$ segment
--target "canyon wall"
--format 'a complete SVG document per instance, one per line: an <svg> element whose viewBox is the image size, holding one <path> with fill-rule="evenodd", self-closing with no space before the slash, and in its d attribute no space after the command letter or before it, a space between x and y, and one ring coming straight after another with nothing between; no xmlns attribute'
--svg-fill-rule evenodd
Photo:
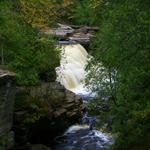
<svg viewBox="0 0 150 150"><path fill-rule="evenodd" d="M7 71L1 70L0 71L0 149L10 149L14 144L14 133L15 132L11 131L13 120L13 110L14 106L15 90L15 78L14 74Z"/></svg>

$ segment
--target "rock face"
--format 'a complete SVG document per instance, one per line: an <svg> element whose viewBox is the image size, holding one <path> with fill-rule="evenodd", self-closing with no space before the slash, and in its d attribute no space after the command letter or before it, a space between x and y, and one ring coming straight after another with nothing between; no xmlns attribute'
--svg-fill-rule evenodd
<svg viewBox="0 0 150 150"><path fill-rule="evenodd" d="M51 34L55 36L60 38L61 40L65 41L69 41L71 43L79 43L85 46L89 44L91 39L96 31L100 30L99 29L98 27L80 26L68 25L59 24L58 22L58 27L56 28L50 29L46 29L43 31L41 32L44 32L46 34Z"/></svg>
<svg viewBox="0 0 150 150"><path fill-rule="evenodd" d="M11 149L9 148L13 147L14 141L14 133L11 131L13 119L13 109L14 105L15 87L15 83L14 85L15 80L15 76L14 74L7 71L1 70L0 71L0 149L6 150L4 149Z"/></svg>
<svg viewBox="0 0 150 150"><path fill-rule="evenodd" d="M19 86L18 91L16 97L15 112L15 116L14 129L16 137L16 141L19 145L23 145L27 143L28 142L32 144L41 144L50 145L52 144L52 140L55 136L60 134L69 126L75 123L79 122L79 120L82 115L83 104L82 103L82 98L67 90L62 86L56 82L52 83L42 83L40 86L27 88L20 88Z"/></svg>

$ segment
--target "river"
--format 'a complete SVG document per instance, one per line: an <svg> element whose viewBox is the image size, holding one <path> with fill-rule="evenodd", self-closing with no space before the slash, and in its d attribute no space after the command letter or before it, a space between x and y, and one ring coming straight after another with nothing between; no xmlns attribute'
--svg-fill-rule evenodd
<svg viewBox="0 0 150 150"><path fill-rule="evenodd" d="M108 134L95 129L94 128L94 123L95 117L88 116L88 112L87 111L83 116L81 124L74 125L68 128L63 135L60 136L55 138L56 144L57 142L55 149L58 150L102 150L109 149L110 145L112 145L113 141L113 138ZM57 81L59 81L63 86L64 84L65 88L75 93L84 97L90 96L91 92L84 86L84 79L86 74L85 67L87 63L88 58L88 54L84 47L82 45L78 44L70 44L66 45L62 45L61 48L61 57L60 66L56 68L57 77Z"/></svg>

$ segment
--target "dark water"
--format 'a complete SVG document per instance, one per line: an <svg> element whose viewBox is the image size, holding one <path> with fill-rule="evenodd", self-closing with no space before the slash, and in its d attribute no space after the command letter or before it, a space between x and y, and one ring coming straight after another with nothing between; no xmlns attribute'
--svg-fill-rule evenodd
<svg viewBox="0 0 150 150"><path fill-rule="evenodd" d="M113 142L113 141L112 137L108 136L108 135L97 130L91 130L90 131L89 126L85 125L76 125L72 126L66 131L64 135L56 138L57 143L56 150L104 150L109 149L109 147Z"/></svg>
<svg viewBox="0 0 150 150"><path fill-rule="evenodd" d="M86 110L83 115L82 119L81 124L70 126L63 135L58 137L55 139L56 143L55 150L108 150L113 143L113 139L110 135L94 129L95 124L101 120L97 117L89 116L87 110ZM87 105L90 99L89 95L79 95L82 96L85 106Z"/></svg>
<svg viewBox="0 0 150 150"><path fill-rule="evenodd" d="M94 129L95 124L99 121L99 118L97 117L92 117L88 115L88 112L85 112L84 114L80 125L74 125L68 128L64 135L60 136L55 139L57 144L55 145L57 145L55 149L58 150L104 150L109 149L109 148L113 142L113 140L111 136L107 134L100 131Z"/></svg>

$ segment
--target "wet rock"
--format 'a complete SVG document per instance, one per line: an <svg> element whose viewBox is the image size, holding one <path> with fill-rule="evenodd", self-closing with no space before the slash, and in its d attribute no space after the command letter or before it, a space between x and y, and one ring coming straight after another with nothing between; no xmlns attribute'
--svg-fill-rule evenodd
<svg viewBox="0 0 150 150"><path fill-rule="evenodd" d="M71 104L66 104L62 107L68 110L70 110L74 108L75 106L75 104L73 103L69 103Z"/></svg>
<svg viewBox="0 0 150 150"><path fill-rule="evenodd" d="M61 108L63 109L57 110L59 111L54 112L54 116L57 117L62 115L66 113L67 111L68 110Z"/></svg>
<svg viewBox="0 0 150 150"><path fill-rule="evenodd" d="M98 144L94 142L92 143L85 144L83 148L86 150L105 150L102 148L104 147L100 145L102 144Z"/></svg>
<svg viewBox="0 0 150 150"><path fill-rule="evenodd" d="M68 25L60 24L58 22L58 27L56 28L43 30L42 32L44 32L46 34L51 34L56 36L64 40L65 42L63 43L62 41L61 43L65 44L66 42L67 41L68 41L67 44L70 43L70 44L75 43L79 43L84 45L88 45L90 42L90 41L94 34L94 32L98 31L100 29L97 27L81 26Z"/></svg>
<svg viewBox="0 0 150 150"><path fill-rule="evenodd" d="M74 101L74 99L70 98L68 100L67 98L67 103L73 103Z"/></svg>
<svg viewBox="0 0 150 150"><path fill-rule="evenodd" d="M34 144L36 145L32 145L30 150L50 150L52 149L44 145L40 144Z"/></svg>
<svg viewBox="0 0 150 150"><path fill-rule="evenodd" d="M83 44L87 44L91 41L89 40L94 36L92 34L86 33L77 33L73 34L73 35L68 37L68 39L72 41L76 41L78 43Z"/></svg>
<svg viewBox="0 0 150 150"><path fill-rule="evenodd" d="M0 70L0 146L2 146L4 150L12 148L14 144L14 133L11 131L13 119L13 109L14 105L15 91L15 74L5 70Z"/></svg>
<svg viewBox="0 0 150 150"><path fill-rule="evenodd" d="M75 116L76 116L76 112L67 112L68 117L71 118Z"/></svg>
<svg viewBox="0 0 150 150"><path fill-rule="evenodd" d="M74 29L71 27L66 25L58 24L58 27L57 28L49 29L45 30L44 32L47 34L52 34L59 37L65 37L69 34L74 32Z"/></svg>
<svg viewBox="0 0 150 150"><path fill-rule="evenodd" d="M56 139L57 144L55 148L57 150L104 150L109 149L113 142L112 141L112 137L102 132L97 130L92 130L94 131L89 130L88 126L87 126L76 125L72 126L66 131L64 135L57 138Z"/></svg>
<svg viewBox="0 0 150 150"><path fill-rule="evenodd" d="M34 87L18 87L17 90L15 105L15 118L14 125L13 127L16 133L16 142L19 144L24 145L28 142L32 143L32 144L36 143L40 143L45 145L49 145L52 144L52 139L57 135L63 132L66 128L75 123L79 122L80 119L82 115L82 98L67 90L57 82L52 82L54 83L41 83L41 85Z"/></svg>

